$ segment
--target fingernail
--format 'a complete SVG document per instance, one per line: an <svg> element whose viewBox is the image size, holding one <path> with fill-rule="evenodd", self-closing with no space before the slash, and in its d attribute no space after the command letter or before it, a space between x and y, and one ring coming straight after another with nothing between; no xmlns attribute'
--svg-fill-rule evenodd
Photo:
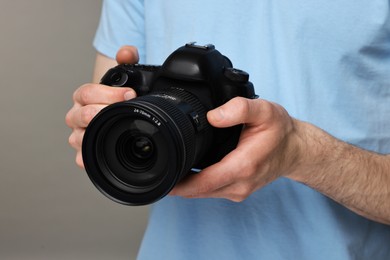
<svg viewBox="0 0 390 260"><path fill-rule="evenodd" d="M132 90L130 91L125 92L124 97L125 100L129 100L130 99L135 98L136 95L134 91Z"/></svg>

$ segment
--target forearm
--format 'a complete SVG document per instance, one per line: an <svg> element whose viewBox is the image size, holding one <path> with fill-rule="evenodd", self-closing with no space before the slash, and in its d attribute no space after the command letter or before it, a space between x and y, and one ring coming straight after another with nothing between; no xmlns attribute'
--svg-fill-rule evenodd
<svg viewBox="0 0 390 260"><path fill-rule="evenodd" d="M296 166L293 171L287 177L310 186L360 215L385 224L390 224L390 156L377 154L372 152L366 151L338 140L321 130L309 124L297 121L296 124L300 155Z"/></svg>

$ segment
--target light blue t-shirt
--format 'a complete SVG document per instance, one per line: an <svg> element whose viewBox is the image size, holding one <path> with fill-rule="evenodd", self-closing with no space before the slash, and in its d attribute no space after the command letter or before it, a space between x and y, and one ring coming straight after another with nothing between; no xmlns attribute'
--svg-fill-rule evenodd
<svg viewBox="0 0 390 260"><path fill-rule="evenodd" d="M312 123L340 139L363 148L383 153L390 153L390 5L389 0L341 0L337 1L275 0L244 1L240 0L104 0L101 20L94 43L96 50L112 58L121 45L136 45L140 51L141 63L161 64L170 53L187 42L213 43L219 51L231 59L235 67L247 71L259 97L282 104L293 117ZM390 226L380 224L361 217L310 188L285 178L280 178L252 195L240 204L221 199L186 199L174 197L166 197L153 205L148 226L139 254L139 259L197 260L202 259L265 259L269 260L288 259L371 259L390 259Z"/></svg>

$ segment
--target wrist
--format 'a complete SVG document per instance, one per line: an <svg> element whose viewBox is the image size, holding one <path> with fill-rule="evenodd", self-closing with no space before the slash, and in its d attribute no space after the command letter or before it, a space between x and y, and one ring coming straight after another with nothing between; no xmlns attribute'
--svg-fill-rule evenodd
<svg viewBox="0 0 390 260"><path fill-rule="evenodd" d="M319 180L326 177L323 174L329 166L340 158L345 151L345 146L342 142L331 136L319 128L306 122L295 120L295 129L294 138L296 158L289 172L286 176L292 180L307 184L311 182L315 179Z"/></svg>

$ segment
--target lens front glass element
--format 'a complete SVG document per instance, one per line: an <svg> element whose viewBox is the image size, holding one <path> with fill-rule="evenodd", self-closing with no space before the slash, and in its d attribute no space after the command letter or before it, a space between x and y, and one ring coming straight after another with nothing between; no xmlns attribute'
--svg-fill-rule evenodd
<svg viewBox="0 0 390 260"><path fill-rule="evenodd" d="M130 141L131 150L130 154L133 159L135 157L134 156L140 160L147 160L152 157L153 153L153 144L151 140L147 137L140 136L138 137L132 138L131 143Z"/></svg>
<svg viewBox="0 0 390 260"><path fill-rule="evenodd" d="M133 117L123 117L119 119L111 119L115 122L109 124L101 141L102 148L102 166L106 168L108 173L123 185L144 191L149 188L152 188L160 183L166 173L167 163L167 151L163 150L168 148L166 137L164 138L158 128L152 123L141 118Z"/></svg>
<svg viewBox="0 0 390 260"><path fill-rule="evenodd" d="M156 155L154 151L154 145L151 137L147 136L136 131L125 131L119 138L116 145L116 151L119 162L126 168L130 171L139 172L144 172L150 169L153 165L156 159Z"/></svg>

